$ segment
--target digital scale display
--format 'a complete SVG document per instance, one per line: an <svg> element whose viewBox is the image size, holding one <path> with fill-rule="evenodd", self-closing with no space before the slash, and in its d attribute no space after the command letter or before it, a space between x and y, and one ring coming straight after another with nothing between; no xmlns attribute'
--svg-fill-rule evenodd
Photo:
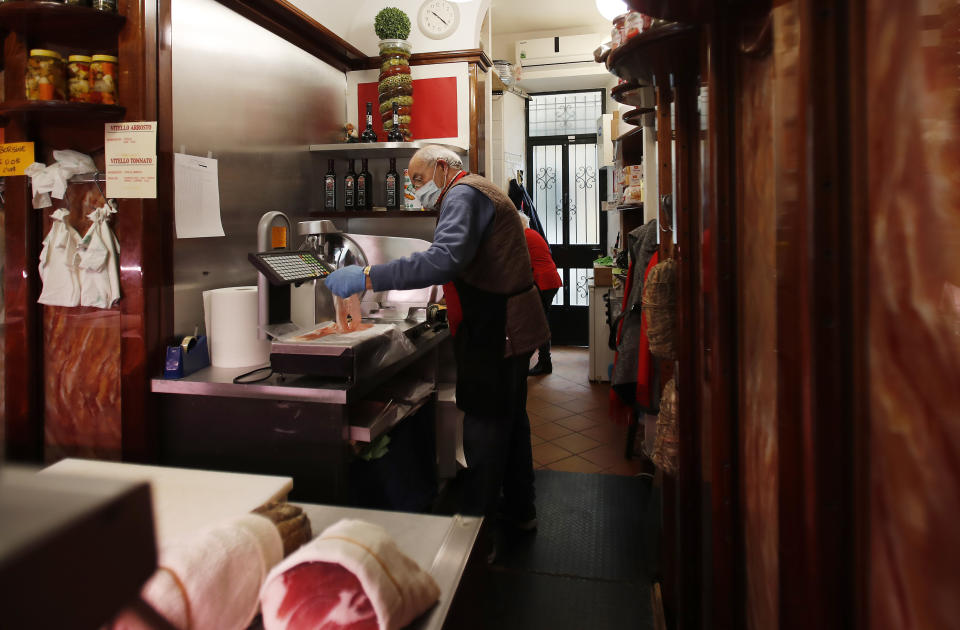
<svg viewBox="0 0 960 630"><path fill-rule="evenodd" d="M312 253L303 251L282 251L278 252L248 253L248 258L253 265L270 280L272 284L278 285L289 284L325 278L332 271Z"/></svg>

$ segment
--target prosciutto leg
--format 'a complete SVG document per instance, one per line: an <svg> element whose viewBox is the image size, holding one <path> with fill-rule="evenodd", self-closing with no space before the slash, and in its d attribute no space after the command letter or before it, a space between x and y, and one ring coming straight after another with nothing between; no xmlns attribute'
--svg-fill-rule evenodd
<svg viewBox="0 0 960 630"><path fill-rule="evenodd" d="M293 567L265 587L261 600L265 630L378 630L378 625L376 614L357 577L340 565L327 562L307 562Z"/></svg>

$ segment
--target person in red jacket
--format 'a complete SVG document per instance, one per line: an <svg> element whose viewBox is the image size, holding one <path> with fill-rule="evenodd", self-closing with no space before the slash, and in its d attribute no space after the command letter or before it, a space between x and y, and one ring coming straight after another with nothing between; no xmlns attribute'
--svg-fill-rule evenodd
<svg viewBox="0 0 960 630"><path fill-rule="evenodd" d="M562 281L550 252L548 244L540 234L529 227L529 218L521 212L520 217L525 229L525 235L533 270L534 280L540 293L542 304L546 315L558 291L562 286ZM550 340L548 340L538 349L538 359L536 364L528 373L532 376L552 373L552 363L550 353Z"/></svg>

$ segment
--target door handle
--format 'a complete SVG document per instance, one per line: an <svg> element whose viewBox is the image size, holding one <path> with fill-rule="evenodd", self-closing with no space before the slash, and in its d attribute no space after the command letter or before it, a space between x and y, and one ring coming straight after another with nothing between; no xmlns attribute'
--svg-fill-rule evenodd
<svg viewBox="0 0 960 630"><path fill-rule="evenodd" d="M673 232L673 227L672 223L673 219L673 203L672 194L667 193L660 196L661 216L665 216L669 217L669 222L665 228L664 223L658 216L658 221L661 231L668 232Z"/></svg>
<svg viewBox="0 0 960 630"><path fill-rule="evenodd" d="M661 208L666 211L672 211L672 194L667 193L660 196Z"/></svg>

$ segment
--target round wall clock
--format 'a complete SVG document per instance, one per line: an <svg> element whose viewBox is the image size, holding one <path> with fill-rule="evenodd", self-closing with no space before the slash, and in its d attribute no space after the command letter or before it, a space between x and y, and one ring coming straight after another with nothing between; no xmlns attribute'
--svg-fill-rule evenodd
<svg viewBox="0 0 960 630"><path fill-rule="evenodd" d="M421 31L424 35L433 39L443 39L454 33L459 23L459 9L456 4L443 0L426 0L420 7L418 18L418 24Z"/></svg>

